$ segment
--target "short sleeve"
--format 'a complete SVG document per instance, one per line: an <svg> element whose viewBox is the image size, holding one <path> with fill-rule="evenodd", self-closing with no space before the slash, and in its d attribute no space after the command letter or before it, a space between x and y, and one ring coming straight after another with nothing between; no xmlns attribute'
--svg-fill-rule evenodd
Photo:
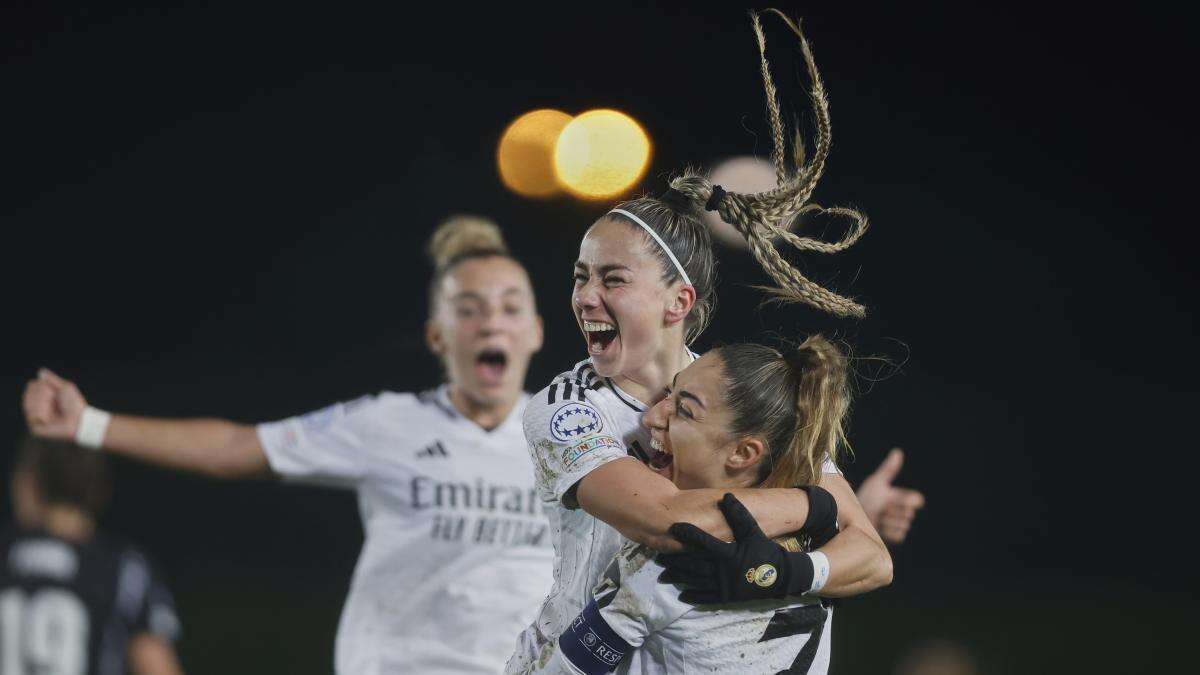
<svg viewBox="0 0 1200 675"><path fill-rule="evenodd" d="M122 559L118 591L118 607L131 635L150 634L170 642L177 641L181 628L173 597L159 570L138 552L128 552Z"/></svg>
<svg viewBox="0 0 1200 675"><path fill-rule="evenodd" d="M539 489L560 501L586 475L603 464L627 455L620 431L603 409L590 395L585 394L584 400L555 400L553 387L534 396L527 405L523 418L524 432L532 457Z"/></svg>
<svg viewBox="0 0 1200 675"><path fill-rule="evenodd" d="M272 470L286 479L318 484L349 487L354 485L365 476L365 451L362 440L348 419L364 405L374 401L376 397L363 397L352 401L338 403L307 414L257 425L257 433Z"/></svg>

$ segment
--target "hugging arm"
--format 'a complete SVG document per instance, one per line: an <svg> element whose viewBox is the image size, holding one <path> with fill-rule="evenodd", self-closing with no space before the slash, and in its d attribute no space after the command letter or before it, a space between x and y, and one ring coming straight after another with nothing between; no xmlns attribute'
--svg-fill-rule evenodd
<svg viewBox="0 0 1200 675"><path fill-rule="evenodd" d="M807 523L804 529L813 533L814 543L821 545L815 553L788 550L768 537L756 524L753 517L733 494L726 494L719 506L732 528L736 541L729 543L716 539L690 523L677 523L670 531L693 548L688 552L658 556L659 561L666 569L659 581L684 585L683 600L695 604L722 603L785 597L810 593L833 597L856 595L890 584L893 575L890 555L854 497L853 492L840 474L823 474L820 488L810 488L815 512L822 501L833 501L840 530L830 538L821 523Z"/></svg>
<svg viewBox="0 0 1200 675"><path fill-rule="evenodd" d="M789 488L775 489L706 489L680 490L669 480L652 471L635 458L625 457L610 461L589 472L575 485L575 498L579 507L618 530L626 538L662 551L681 551L683 545L668 532L672 523L689 522L719 539L731 540L733 532L717 505L725 493L732 492L745 506L768 536L780 536L799 530L808 516L808 497L804 491Z"/></svg>

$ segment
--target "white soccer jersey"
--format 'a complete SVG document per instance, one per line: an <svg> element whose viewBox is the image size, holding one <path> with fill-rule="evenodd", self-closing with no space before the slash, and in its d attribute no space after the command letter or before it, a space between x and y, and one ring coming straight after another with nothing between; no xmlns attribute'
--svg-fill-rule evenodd
<svg viewBox="0 0 1200 675"><path fill-rule="evenodd" d="M549 531L534 482L520 421L526 397L500 426L488 432L455 411L444 387L421 395L386 393L328 407L310 414L258 426L258 433L272 470L291 480L355 488L366 536L341 619L336 644L336 671L343 675L388 675L404 673L497 673L502 671L515 637L529 624L551 585L553 556Z"/></svg>
<svg viewBox="0 0 1200 675"><path fill-rule="evenodd" d="M824 675L829 669L832 610L811 596L695 608L679 600L679 588L656 581L664 568L653 560L653 551L629 541L612 561L602 581L594 590L595 598L562 634L553 654L530 672L599 675L612 672L647 675L729 673L762 674L789 673Z"/></svg>
<svg viewBox="0 0 1200 675"><path fill-rule="evenodd" d="M524 433L535 465L537 492L549 516L555 552L554 585L535 622L522 633L507 671L526 672L538 658L553 648L553 641L589 602L596 580L625 541L615 529L575 506L573 492L575 486L587 473L612 460L632 455L647 462L650 445L650 432L640 423L647 406L596 373L589 358L555 378L548 387L532 396L524 414Z"/></svg>

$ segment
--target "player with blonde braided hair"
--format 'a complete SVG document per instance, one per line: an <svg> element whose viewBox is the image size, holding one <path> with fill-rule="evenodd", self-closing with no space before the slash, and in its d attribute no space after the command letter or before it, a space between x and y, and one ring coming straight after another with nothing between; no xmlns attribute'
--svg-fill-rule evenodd
<svg viewBox="0 0 1200 675"><path fill-rule="evenodd" d="M678 551L682 545L668 531L673 522L686 521L718 538L729 539L733 532L717 505L727 490L711 488L683 489L665 477L673 460L643 424L643 415L663 398L674 377L699 357L687 347L709 323L714 309L715 263L710 233L699 217L703 209L715 210L746 236L757 259L778 286L770 289L779 300L802 302L837 316L863 316L861 305L811 282L783 259L770 243L775 236L802 250L833 253L854 243L866 228L866 219L847 209L825 210L807 202L824 168L830 142L828 104L810 49L793 22L814 82L812 96L819 120L815 151L806 162L800 141L796 142L791 166L784 159L785 138L758 17L751 15L759 45L780 186L761 194L733 194L692 173L676 178L663 196L626 200L596 221L584 236L574 268L573 310L590 354L532 397L524 417L525 434L534 460L538 493L551 520L556 556L555 585L536 622L522 634L508 672L532 672L545 665L559 636L593 601L593 587L626 540L662 551ZM811 489L740 487L732 490L767 536L822 532L841 526L821 567L799 561L790 584L832 595L861 593L891 582L891 560L885 546L828 452L823 454ZM819 211L851 216L856 225L842 240L831 244L787 233L788 220Z"/></svg>

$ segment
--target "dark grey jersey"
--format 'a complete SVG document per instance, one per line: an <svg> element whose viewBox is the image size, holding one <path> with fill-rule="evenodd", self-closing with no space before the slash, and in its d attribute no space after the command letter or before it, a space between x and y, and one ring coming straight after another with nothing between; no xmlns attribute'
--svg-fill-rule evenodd
<svg viewBox="0 0 1200 675"><path fill-rule="evenodd" d="M126 672L127 645L131 637L148 632L173 641L180 630L172 597L154 568L138 549L99 535L84 543L69 542L41 531L10 529L0 534L0 675L119 675Z"/></svg>

